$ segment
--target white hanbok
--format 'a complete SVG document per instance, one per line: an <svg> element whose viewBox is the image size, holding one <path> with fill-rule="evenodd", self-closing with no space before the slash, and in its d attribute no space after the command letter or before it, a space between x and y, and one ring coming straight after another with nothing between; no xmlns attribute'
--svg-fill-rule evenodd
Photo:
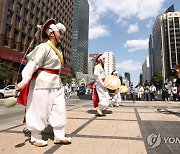
<svg viewBox="0 0 180 154"><path fill-rule="evenodd" d="M109 107L110 99L110 98L108 90L103 88L104 84L103 79L106 77L105 72L101 65L102 64L97 64L94 69L95 84L94 84L98 94L99 100L98 107L100 111L101 111L107 108L108 105Z"/></svg>
<svg viewBox="0 0 180 154"><path fill-rule="evenodd" d="M65 125L67 120L64 95L64 90L60 78L60 74L53 74L40 70L39 69L37 78L31 80L30 85L26 108L26 124L27 128L31 131L31 141L41 140L42 138L41 133L49 123L53 127L54 135L54 139L60 139L65 137ZM22 71L22 76L23 80L20 82L27 84L31 79L34 72L39 68L53 69L60 70L61 66L59 58L56 54L54 50L48 45L44 43L39 45L27 55L28 62L29 61Z"/></svg>
<svg viewBox="0 0 180 154"><path fill-rule="evenodd" d="M119 106L121 101L122 101L120 92L118 92L115 96L114 95L112 99L111 102L112 100L112 105L115 106Z"/></svg>

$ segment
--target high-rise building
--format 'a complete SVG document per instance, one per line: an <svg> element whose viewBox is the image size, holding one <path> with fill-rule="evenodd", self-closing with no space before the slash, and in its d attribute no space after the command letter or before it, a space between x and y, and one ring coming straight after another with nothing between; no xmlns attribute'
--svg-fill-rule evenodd
<svg viewBox="0 0 180 154"><path fill-rule="evenodd" d="M129 81L129 85L131 82L130 77L130 73L129 72L125 72L125 78Z"/></svg>
<svg viewBox="0 0 180 154"><path fill-rule="evenodd" d="M67 30L63 37L62 44L64 51L64 56L65 64L62 70L61 74L69 76L71 75L71 42L72 38L73 6L73 0L59 1L49 0L45 1L35 0L22 0L24 1L16 0L0 0L0 58L0 62L6 61L12 63L14 67L18 68L21 61L25 52L28 48L34 36L38 29L36 25L41 25L47 20L51 18L55 18L56 22L60 22L65 25ZM31 48L32 49L42 41L39 33L36 40L32 45Z"/></svg>
<svg viewBox="0 0 180 154"><path fill-rule="evenodd" d="M81 72L85 74L89 73L88 72L88 39L89 21L89 5L87 0L73 0L74 2L74 7L73 28L72 47L72 61L71 63L73 68L75 72Z"/></svg>
<svg viewBox="0 0 180 154"><path fill-rule="evenodd" d="M142 66L142 81L143 85L146 81L149 82L150 82L150 75L149 62L149 57L147 57Z"/></svg>
<svg viewBox="0 0 180 154"><path fill-rule="evenodd" d="M153 50L153 41L152 36L150 33L149 40L149 67L150 79L153 75L153 71L154 69L153 70L154 66L154 58L155 56Z"/></svg>
<svg viewBox="0 0 180 154"><path fill-rule="evenodd" d="M137 83L142 85L143 84L142 79L142 74L140 72L139 79L139 83Z"/></svg>
<svg viewBox="0 0 180 154"><path fill-rule="evenodd" d="M96 64L96 60L95 62L96 57L100 54L89 54L88 61L88 74L90 75L94 75L94 68Z"/></svg>
<svg viewBox="0 0 180 154"><path fill-rule="evenodd" d="M105 61L104 67L106 75L111 75L112 71L114 71L116 69L115 64L115 58L113 52L106 52L104 53L106 58Z"/></svg>
<svg viewBox="0 0 180 154"><path fill-rule="evenodd" d="M151 48L154 55L155 55L153 61L151 60L152 52L150 56L150 61L153 65L153 73L158 72L162 72L162 74L164 78L164 80L168 77L170 72L175 66L176 65L180 63L180 12L175 12L173 4L171 7L166 10L164 14L158 16L153 27L152 36L153 43L152 43L150 48Z"/></svg>

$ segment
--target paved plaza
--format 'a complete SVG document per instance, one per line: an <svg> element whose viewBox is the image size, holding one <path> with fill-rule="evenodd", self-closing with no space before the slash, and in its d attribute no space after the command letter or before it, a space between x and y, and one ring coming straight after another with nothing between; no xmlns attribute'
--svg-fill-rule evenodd
<svg viewBox="0 0 180 154"><path fill-rule="evenodd" d="M140 101L134 103L130 101L124 101L120 107L110 107L105 112L107 116L101 117L95 117L96 112L92 105L92 100L76 100L79 101L86 102L84 105L73 108L69 108L67 112L68 118L68 122L66 126L66 135L72 137L72 144L68 145L53 144L53 135L52 128L49 126L43 133L43 138L48 141L48 146L44 147L36 147L29 144L29 137L24 135L22 131L24 127L23 123L1 131L0 134L0 153L5 154L26 154L42 154L40 153L49 154L53 153L58 154L126 154L155 153L166 154L173 153L180 154L180 148L180 102L160 102L162 101L146 102Z"/></svg>

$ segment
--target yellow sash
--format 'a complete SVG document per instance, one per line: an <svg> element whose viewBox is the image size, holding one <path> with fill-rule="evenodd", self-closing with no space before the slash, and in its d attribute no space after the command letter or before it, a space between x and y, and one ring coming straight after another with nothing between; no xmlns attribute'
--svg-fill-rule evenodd
<svg viewBox="0 0 180 154"><path fill-rule="evenodd" d="M54 50L60 59L60 60L63 66L64 62L63 57L60 53L60 52L53 44L49 39L47 42L44 42L47 44Z"/></svg>

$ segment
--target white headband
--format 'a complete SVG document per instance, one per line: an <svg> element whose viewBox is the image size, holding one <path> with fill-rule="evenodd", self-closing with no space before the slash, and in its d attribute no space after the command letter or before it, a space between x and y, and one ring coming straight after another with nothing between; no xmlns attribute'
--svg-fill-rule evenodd
<svg viewBox="0 0 180 154"><path fill-rule="evenodd" d="M118 74L118 71L115 71L112 73L117 74Z"/></svg>
<svg viewBox="0 0 180 154"><path fill-rule="evenodd" d="M66 27L62 24L61 23L57 23L55 26L55 24L51 24L49 27L49 28L46 29L46 32L49 37L50 32L57 31L61 31L59 32L64 33L66 31Z"/></svg>
<svg viewBox="0 0 180 154"><path fill-rule="evenodd" d="M103 59L106 58L104 54L103 54L98 58L98 62L99 61Z"/></svg>

